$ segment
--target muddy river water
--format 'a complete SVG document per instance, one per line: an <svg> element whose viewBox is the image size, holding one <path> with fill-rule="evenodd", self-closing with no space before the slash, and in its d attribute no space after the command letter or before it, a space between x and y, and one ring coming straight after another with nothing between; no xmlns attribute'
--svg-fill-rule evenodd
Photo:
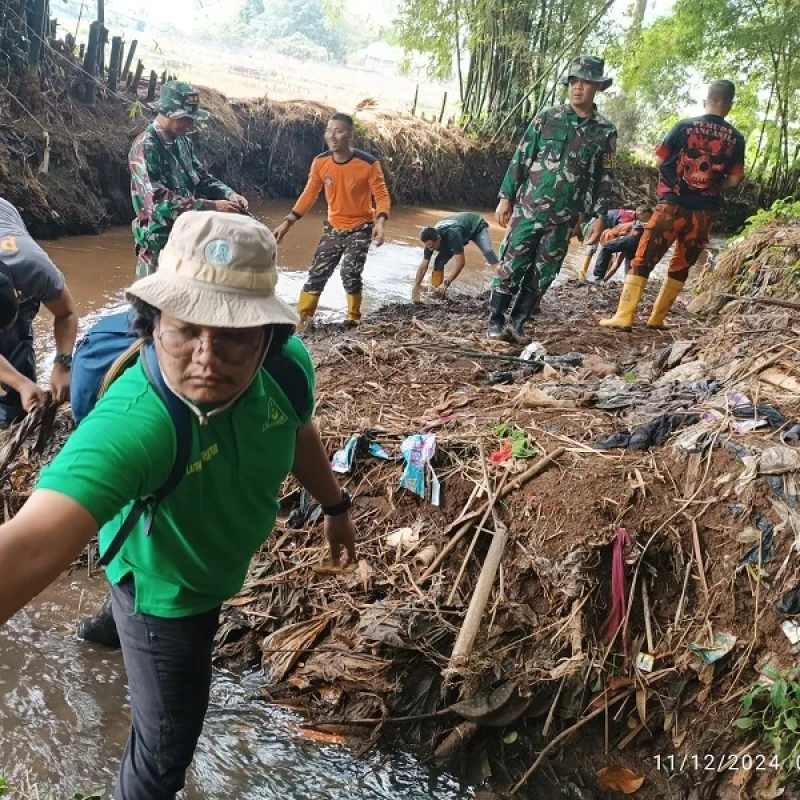
<svg viewBox="0 0 800 800"><path fill-rule="evenodd" d="M60 800L94 788L110 788L127 734L129 719L122 657L75 641L77 622L98 604L106 589L102 577L66 576L0 630L0 769L18 781L28 777ZM291 715L250 700L252 676L217 674L210 712L184 797L189 798L311 800L425 798L444 800L474 796L452 778L417 765L411 754L375 752L359 760L345 747L318 744L305 739L290 727L298 721ZM134 258L129 228L115 228L99 236L73 238L41 243L66 275L85 328L101 311L122 301L124 289L132 281ZM393 212L386 243L370 253L365 272L364 313L388 302L408 300L422 252L419 230L449 213L445 210L401 207ZM295 226L280 249L278 294L291 303L297 299L320 233L324 212L319 208ZM491 277L476 246L466 248L467 265L452 293L483 290ZM342 319L347 299L336 274L321 297L320 311L327 319ZM37 321L38 356L43 369L52 356L51 320L46 310ZM288 201L262 203L252 210L265 223L273 227L291 207ZM573 245L561 275L575 275L583 252ZM492 239L498 248L503 234L487 212Z"/></svg>
<svg viewBox="0 0 800 800"><path fill-rule="evenodd" d="M135 260L130 229L118 226L98 236L73 237L40 243L64 272L85 326L106 307L122 301L124 290L132 282ZM393 210L387 229L387 240L381 248L371 247L364 273L363 313L367 314L381 305L410 299L415 274L423 253L418 234L423 227L433 224L452 211L420 207L400 207ZM279 280L276 292L286 300L294 304L300 292L320 235L325 213L320 201L313 211L295 225L278 250ZM481 291L489 285L490 275L478 247L470 244L466 249L466 266L450 293ZM337 273L331 279L322 295L318 313L321 318L331 321L344 319L346 307L346 296ZM252 205L251 210L265 224L275 227L290 209L292 201L268 201ZM37 321L37 336L42 344L38 351L40 363L46 364L52 356L49 315L45 310ZM573 242L562 271L563 276L575 275L579 269L583 248ZM504 232L496 223L491 212L481 212L490 224L490 235L498 251Z"/></svg>

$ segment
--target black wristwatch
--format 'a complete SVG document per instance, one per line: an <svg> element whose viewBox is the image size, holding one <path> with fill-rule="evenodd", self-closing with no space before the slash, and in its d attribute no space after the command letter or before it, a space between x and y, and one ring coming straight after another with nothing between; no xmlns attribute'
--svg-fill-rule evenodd
<svg viewBox="0 0 800 800"><path fill-rule="evenodd" d="M450 279L445 279L443 282L443 284L445 288L449 288L451 286L452 282Z"/></svg>
<svg viewBox="0 0 800 800"><path fill-rule="evenodd" d="M54 363L63 366L66 370L71 370L73 359L73 355L61 353L56 355L54 359Z"/></svg>
<svg viewBox="0 0 800 800"><path fill-rule="evenodd" d="M347 489L342 489L342 499L336 504L328 506L322 506L322 510L325 516L338 516L348 511L352 506L352 499Z"/></svg>

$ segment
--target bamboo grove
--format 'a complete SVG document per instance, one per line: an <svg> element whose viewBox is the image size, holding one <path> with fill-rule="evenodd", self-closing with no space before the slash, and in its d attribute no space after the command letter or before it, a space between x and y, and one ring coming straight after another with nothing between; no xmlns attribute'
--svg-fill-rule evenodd
<svg viewBox="0 0 800 800"><path fill-rule="evenodd" d="M447 77L455 70L458 80L463 125L476 134L495 136L524 126L534 108L553 103L558 93L561 67L573 56L581 51L590 35L596 35L613 0L413 0L402 0L400 15L400 43L410 50L421 50L429 55L431 72L436 77Z"/></svg>

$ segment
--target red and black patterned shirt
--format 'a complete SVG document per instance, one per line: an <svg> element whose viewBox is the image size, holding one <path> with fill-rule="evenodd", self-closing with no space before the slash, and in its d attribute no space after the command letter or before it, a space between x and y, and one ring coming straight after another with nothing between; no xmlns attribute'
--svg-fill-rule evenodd
<svg viewBox="0 0 800 800"><path fill-rule="evenodd" d="M726 177L744 174L745 140L742 134L722 117L709 114L680 121L675 125L656 150L656 156L664 160L659 173L658 194L661 202L676 205L693 210L718 210L721 205L721 186Z"/></svg>

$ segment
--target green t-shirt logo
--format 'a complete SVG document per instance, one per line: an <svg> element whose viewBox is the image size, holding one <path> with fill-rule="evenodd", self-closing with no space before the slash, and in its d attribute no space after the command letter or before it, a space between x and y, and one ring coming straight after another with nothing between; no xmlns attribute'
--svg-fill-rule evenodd
<svg viewBox="0 0 800 800"><path fill-rule="evenodd" d="M266 431L272 428L283 425L288 422L288 418L286 415L272 398L269 399L267 414L267 418L262 427L262 431Z"/></svg>

